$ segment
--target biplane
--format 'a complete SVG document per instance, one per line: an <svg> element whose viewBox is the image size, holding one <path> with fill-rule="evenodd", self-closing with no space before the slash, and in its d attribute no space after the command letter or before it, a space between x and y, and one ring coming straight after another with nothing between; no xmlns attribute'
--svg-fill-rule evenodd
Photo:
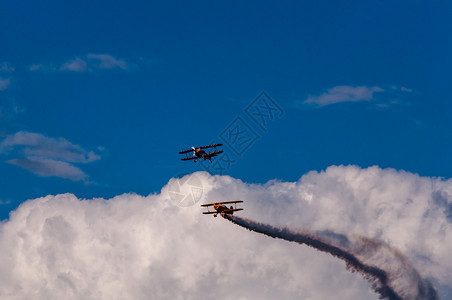
<svg viewBox="0 0 452 300"><path fill-rule="evenodd" d="M218 214L225 215L233 215L234 212L243 210L243 208L237 208L237 203L241 203L244 201L239 200L237 201L231 201L221 202L206 204L201 205L201 207L206 207L207 211L203 212L203 214L213 214L215 218ZM229 208L224 204L234 204L234 206L230 206ZM213 211L209 210L212 205L213 207Z"/></svg>
<svg viewBox="0 0 452 300"><path fill-rule="evenodd" d="M212 145L197 147L196 148L192 146L191 149L179 152L179 154L186 154L186 156L187 157L180 159L184 161L187 160L192 160L196 163L198 159L202 159L206 160L207 159L211 161L209 162L212 162L211 158L220 154L224 152L222 150L216 151L216 147L222 146L224 144L214 144ZM207 153L202 149L206 149L208 148L214 148L214 151ZM191 153L192 151L193 155L194 156L189 156L190 151Z"/></svg>

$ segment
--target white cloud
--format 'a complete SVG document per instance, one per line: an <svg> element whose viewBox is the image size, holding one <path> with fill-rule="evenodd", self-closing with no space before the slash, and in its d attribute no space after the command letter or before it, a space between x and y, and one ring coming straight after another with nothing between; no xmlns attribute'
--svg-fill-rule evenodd
<svg viewBox="0 0 452 300"><path fill-rule="evenodd" d="M413 90L409 88L403 87L404 86L400 87L400 89L401 91L410 93L414 91Z"/></svg>
<svg viewBox="0 0 452 300"><path fill-rule="evenodd" d="M6 90L9 86L10 84L10 80L9 78L5 79L4 78L0 78L0 91Z"/></svg>
<svg viewBox="0 0 452 300"><path fill-rule="evenodd" d="M97 61L96 63L96 67L102 69L110 69L119 68L125 70L129 68L127 64L124 60L118 59L110 55L106 54L88 54L87 58L93 60Z"/></svg>
<svg viewBox="0 0 452 300"><path fill-rule="evenodd" d="M313 104L320 107L333 104L347 102L372 102L372 106L382 109L389 109L397 107L395 106L409 105L409 101L403 99L410 93L414 93L412 89L402 86L393 85L385 88L383 88L376 86L372 87L360 86L352 87L354 86L338 86L328 89L325 93L318 95L310 95L305 101L295 101L295 105L298 107L309 104ZM378 93L378 97L374 94Z"/></svg>
<svg viewBox="0 0 452 300"><path fill-rule="evenodd" d="M15 134L6 136L0 143L0 154L11 154L16 157L7 162L21 167L39 176L55 176L69 179L77 181L87 179L87 175L72 163L89 163L100 159L100 156L94 152L85 150L81 146L74 144L63 138L55 138L47 137L41 134L22 131ZM23 158L16 158L18 156L23 156Z"/></svg>
<svg viewBox="0 0 452 300"><path fill-rule="evenodd" d="M20 131L15 134L6 136L6 137L0 144L0 153L4 153L12 151L16 147L24 146L24 154L28 157L32 156L35 157L43 157L77 163L88 163L100 159L100 157L92 151L86 151L81 146L73 144L67 140L61 137L59 138L55 138L47 137L41 134L23 131Z"/></svg>
<svg viewBox="0 0 452 300"><path fill-rule="evenodd" d="M34 72L54 72L57 70L53 65L49 64L34 64L29 67L29 71Z"/></svg>
<svg viewBox="0 0 452 300"><path fill-rule="evenodd" d="M163 188L161 193L144 197L133 194L124 194L109 200L100 199L82 200L71 194L52 196L27 201L11 214L9 220L0 224L0 297L10 299L206 299L218 297L224 299L379 299L370 289L370 284L355 273L348 273L343 262L331 256L308 247L271 238L245 230L223 219L202 215L199 205L179 208L169 199L170 185ZM452 250L452 180L421 177L410 173L375 167L363 169L353 166L333 166L322 172L309 172L297 182L272 181L264 185L248 184L227 176L211 176L204 172L195 173L201 180L204 190L201 202L224 201L234 199L244 200L241 216L279 226L285 226L295 230L328 230L380 239L399 249L413 264L423 277L429 277L441 286L440 296L450 297L452 290L452 262L449 257Z"/></svg>
<svg viewBox="0 0 452 300"><path fill-rule="evenodd" d="M97 70L107 70L116 69L129 70L133 65L123 60L107 54L89 54L61 63L56 63L34 64L29 67L29 70L35 72L39 71L42 72L55 72L59 71L74 72L82 73Z"/></svg>
<svg viewBox="0 0 452 300"><path fill-rule="evenodd" d="M32 158L18 159L14 159L6 161L13 165L21 167L39 176L46 177L54 176L72 180L75 181L86 180L88 176L84 172L78 168L66 162L49 159L41 158Z"/></svg>
<svg viewBox="0 0 452 300"><path fill-rule="evenodd" d="M3 72L10 73L15 71L15 68L12 66L7 62L3 62L1 63L0 64L0 71Z"/></svg>
<svg viewBox="0 0 452 300"><path fill-rule="evenodd" d="M83 72L87 71L87 62L80 58L76 58L76 59L69 61L63 64L60 68L61 71L68 71L79 72Z"/></svg>
<svg viewBox="0 0 452 300"><path fill-rule="evenodd" d="M29 69L31 71L38 71L44 69L44 66L41 64L34 64L30 66Z"/></svg>
<svg viewBox="0 0 452 300"><path fill-rule="evenodd" d="M318 96L309 96L307 100L304 101L305 104L316 104L322 106L343 102L353 102L368 101L372 100L374 93L385 91L381 88L376 86L374 87L359 86L355 87L351 86L337 86L327 90L327 92L322 94Z"/></svg>
<svg viewBox="0 0 452 300"><path fill-rule="evenodd" d="M412 89L402 86L398 86L394 85L393 87L392 85L392 90L397 91L399 91L407 93L412 93L413 91Z"/></svg>

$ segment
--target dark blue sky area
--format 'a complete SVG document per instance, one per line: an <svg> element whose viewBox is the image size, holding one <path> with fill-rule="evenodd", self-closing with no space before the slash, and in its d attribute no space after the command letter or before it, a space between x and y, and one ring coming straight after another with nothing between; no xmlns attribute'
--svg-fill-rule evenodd
<svg viewBox="0 0 452 300"><path fill-rule="evenodd" d="M103 1L81 1L70 3L51 1L5 2L0 10L0 217L4 218L25 199L70 191L80 197L111 197L120 193L133 192L145 195L159 191L171 177L204 169L191 162L181 162L179 151L213 142L237 144L223 147L228 157L217 158L217 163L233 160L220 171L211 169L213 173L230 175L248 182L263 183L272 179L294 181L310 170L322 170L331 165L354 164L364 167L375 165L400 169L426 176L451 177L452 124L450 118L452 110L450 84L451 57L452 5L445 1L377 1L373 3L325 1L307 2L284 1L279 3L258 1L213 3L207 1L159 3L144 1L111 2ZM271 98L257 98L263 90ZM266 123L264 127L253 121L253 117ZM233 134L245 131L239 138Z"/></svg>

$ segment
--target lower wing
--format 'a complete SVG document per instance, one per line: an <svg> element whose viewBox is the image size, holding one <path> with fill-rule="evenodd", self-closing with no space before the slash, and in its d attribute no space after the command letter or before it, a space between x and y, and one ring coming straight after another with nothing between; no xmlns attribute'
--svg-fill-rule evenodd
<svg viewBox="0 0 452 300"><path fill-rule="evenodd" d="M197 157L185 157L187 158L183 158L180 160L187 161L185 160L190 160L197 159Z"/></svg>
<svg viewBox="0 0 452 300"><path fill-rule="evenodd" d="M187 149L189 150L180 151L179 154L183 154L191 152L193 152L193 149Z"/></svg>
<svg viewBox="0 0 452 300"><path fill-rule="evenodd" d="M240 209L231 209L223 210L222 213L232 212L239 211L243 210L243 208L238 208Z"/></svg>

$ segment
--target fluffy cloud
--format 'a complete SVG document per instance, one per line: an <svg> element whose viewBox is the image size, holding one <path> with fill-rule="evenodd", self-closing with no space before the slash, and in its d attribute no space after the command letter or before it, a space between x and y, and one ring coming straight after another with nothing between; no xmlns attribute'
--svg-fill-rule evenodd
<svg viewBox="0 0 452 300"><path fill-rule="evenodd" d="M318 95L311 95L304 101L296 101L295 104L298 107L309 104L321 107L333 104L347 102L372 102L372 105L381 109L389 109L401 105L409 103L410 102L405 99L409 94L414 92L413 90L403 86L391 86L386 88L382 88L377 86L372 87L360 86L336 86L329 89L325 93ZM378 92L378 97L374 95Z"/></svg>
<svg viewBox="0 0 452 300"><path fill-rule="evenodd" d="M10 73L15 71L15 69L12 65L7 62L3 62L1 63L0 64L0 72L3 72Z"/></svg>
<svg viewBox="0 0 452 300"><path fill-rule="evenodd" d="M343 262L329 255L305 246L274 239L245 230L223 219L202 215L200 206L177 207L169 195L175 185L173 180L158 193L145 197L134 194L124 194L108 200L96 198L91 200L79 199L71 194L51 196L23 202L0 227L0 297L6 299L207 299L218 297L226 299L377 299L378 295L371 291L370 284L359 275L346 270ZM377 238L399 249L418 270L423 277L430 278L439 289L439 295L446 298L452 296L452 261L448 258L452 250L452 226L450 218L452 203L452 180L422 177L410 173L375 167L364 169L353 166L333 166L322 172L311 172L303 176L296 182L271 181L264 185L249 184L227 176L211 176L204 172L195 173L202 183L203 192L199 203L242 199L244 210L240 215L254 220L297 230L328 230Z"/></svg>
<svg viewBox="0 0 452 300"><path fill-rule="evenodd" d="M64 138L55 138L47 137L41 134L22 131L15 134L6 136L0 144L0 154L7 154L15 156L22 156L22 158L14 158L7 161L8 163L19 166L39 176L55 176L70 179L76 181L85 180L89 177L77 167L72 163L89 163L100 159L100 156L94 152L85 150L81 146L73 144Z"/></svg>
<svg viewBox="0 0 452 300"><path fill-rule="evenodd" d="M119 68L125 70L129 68L127 64L124 60L118 59L110 55L106 54L88 54L87 58L93 60L97 61L96 66L101 69L110 69Z"/></svg>
<svg viewBox="0 0 452 300"><path fill-rule="evenodd" d="M29 71L35 72L38 71L55 71L55 68L42 64L34 64L29 67Z"/></svg>
<svg viewBox="0 0 452 300"><path fill-rule="evenodd" d="M412 93L413 91L413 90L402 86L403 87L398 88L403 92ZM396 88L397 90L397 87Z"/></svg>
<svg viewBox="0 0 452 300"><path fill-rule="evenodd" d="M84 60L80 58L76 58L76 59L67 62L63 64L60 68L60 70L64 71L83 72L87 70L87 64Z"/></svg>
<svg viewBox="0 0 452 300"><path fill-rule="evenodd" d="M84 56L69 60L65 62L56 64L54 63L38 64L34 64L29 67L29 71L36 72L38 71L43 72L54 72L58 71L73 72L81 73L86 72L91 72L95 70L110 70L114 69L129 70L134 65L123 60L108 54L89 54Z"/></svg>
<svg viewBox="0 0 452 300"><path fill-rule="evenodd" d="M81 170L73 165L63 161L59 161L50 159L38 158L26 158L22 159L13 159L6 161L9 163L23 168L39 176L46 177L54 176L72 180L75 181L86 180L88 176Z"/></svg>
<svg viewBox="0 0 452 300"><path fill-rule="evenodd" d="M23 151L26 156L44 157L78 163L85 163L94 161L100 159L100 156L91 151L87 151L78 145L73 144L64 138L55 138L47 137L41 134L23 131L20 131L15 134L7 136L0 144L0 153L12 151L16 147L24 146Z"/></svg>
<svg viewBox="0 0 452 300"><path fill-rule="evenodd" d="M351 102L368 101L372 100L374 93L385 91L381 88L376 86L374 87L359 86L355 87L351 86L337 86L327 90L327 92L322 94L318 96L309 96L307 100L304 101L305 104L316 104L322 106L343 102Z"/></svg>

